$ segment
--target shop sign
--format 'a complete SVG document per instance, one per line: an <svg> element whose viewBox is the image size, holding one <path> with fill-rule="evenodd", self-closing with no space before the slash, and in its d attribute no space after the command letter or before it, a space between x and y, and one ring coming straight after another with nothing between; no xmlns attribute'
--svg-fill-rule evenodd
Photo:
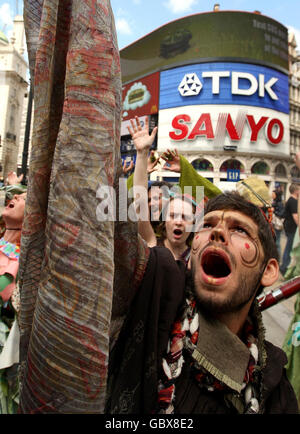
<svg viewBox="0 0 300 434"><path fill-rule="evenodd" d="M227 170L227 181L230 182L236 182L240 181L240 170L236 169L231 169Z"/></svg>

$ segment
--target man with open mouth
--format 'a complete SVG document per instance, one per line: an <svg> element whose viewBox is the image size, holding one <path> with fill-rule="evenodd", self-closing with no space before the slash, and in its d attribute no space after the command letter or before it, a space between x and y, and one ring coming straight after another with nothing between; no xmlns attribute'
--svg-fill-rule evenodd
<svg viewBox="0 0 300 434"><path fill-rule="evenodd" d="M287 378L284 366L287 360L284 352L265 340L262 318L256 299L263 289L276 282L278 275L278 255L271 226L263 212L255 205L247 201L236 192L227 192L209 200L205 209L204 221L194 236L188 269L179 261L175 261L168 249L157 247L151 248L146 270L129 309L127 316L111 355L107 409L108 413L211 414L270 413L298 413L298 406L294 391ZM180 233L174 230L174 236L180 237Z"/></svg>

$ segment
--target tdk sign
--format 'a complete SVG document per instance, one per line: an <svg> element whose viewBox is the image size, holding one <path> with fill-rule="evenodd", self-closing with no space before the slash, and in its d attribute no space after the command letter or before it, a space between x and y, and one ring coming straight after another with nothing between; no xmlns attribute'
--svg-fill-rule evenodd
<svg viewBox="0 0 300 434"><path fill-rule="evenodd" d="M249 96L253 95L258 91L260 97L264 97L267 92L271 99L278 100L278 97L272 88L278 80L278 78L273 77L269 79L267 83L265 81L265 74L259 74L258 80L253 74L241 72L220 71L202 72L202 78L207 78L211 79L212 94L216 95L220 94L220 81L225 78L231 78L231 91L232 95L242 95ZM203 86L196 73L190 73L185 75L178 88L180 94L184 97L197 95L202 91ZM241 88L240 84L242 80L248 81L248 88Z"/></svg>
<svg viewBox="0 0 300 434"><path fill-rule="evenodd" d="M190 73L185 75L183 79L178 88L180 94L184 97L190 96L194 96L198 95L201 91L203 86L198 77L196 73Z"/></svg>
<svg viewBox="0 0 300 434"><path fill-rule="evenodd" d="M251 64L222 62L195 64L163 71L160 76L160 110L165 109L189 105L197 105L224 104L263 107L276 110L288 114L289 112L289 91L288 76L281 72L271 68L263 66Z"/></svg>

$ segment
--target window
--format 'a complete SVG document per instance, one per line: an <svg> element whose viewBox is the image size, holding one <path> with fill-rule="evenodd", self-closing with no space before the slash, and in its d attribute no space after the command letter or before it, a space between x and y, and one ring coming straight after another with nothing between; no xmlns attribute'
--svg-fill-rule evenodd
<svg viewBox="0 0 300 434"><path fill-rule="evenodd" d="M264 162L262 161L256 163L252 166L251 171L252 174L265 175L269 175L270 173L270 169L268 165Z"/></svg>
<svg viewBox="0 0 300 434"><path fill-rule="evenodd" d="M240 170L241 174L245 172L245 168L243 164L238 160L234 159L232 159L224 161L220 168L220 172L226 172L229 170Z"/></svg>
<svg viewBox="0 0 300 434"><path fill-rule="evenodd" d="M276 166L275 173L276 177L285 178L287 177L287 173L285 168L283 164L282 165L281 163Z"/></svg>
<svg viewBox="0 0 300 434"><path fill-rule="evenodd" d="M205 159L198 159L196 160L195 160L191 163L195 170L200 171L213 171L214 169L212 163Z"/></svg>

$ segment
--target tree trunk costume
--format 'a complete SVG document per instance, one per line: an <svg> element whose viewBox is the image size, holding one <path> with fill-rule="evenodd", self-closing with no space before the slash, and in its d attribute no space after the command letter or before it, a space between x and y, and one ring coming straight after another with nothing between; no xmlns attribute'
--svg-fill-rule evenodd
<svg viewBox="0 0 300 434"><path fill-rule="evenodd" d="M35 107L28 191L21 245L20 270L21 311L20 321L21 343L20 351L21 373L20 412L27 413L51 412L76 413L102 413L104 408L109 348L109 337L114 279L121 290L132 281L132 275L126 276L127 262L122 262L122 280L113 270L119 263L119 250L115 256L114 235L128 254L127 259L131 266L137 257L136 225L116 226L114 222L97 221L96 210L100 200L96 198L99 185L115 186L122 172L120 154L121 84L119 54L113 17L109 0L24 0L24 15L31 74L34 85L34 97ZM124 313L120 304L117 314L122 317ZM130 247L125 245L130 239Z"/></svg>

